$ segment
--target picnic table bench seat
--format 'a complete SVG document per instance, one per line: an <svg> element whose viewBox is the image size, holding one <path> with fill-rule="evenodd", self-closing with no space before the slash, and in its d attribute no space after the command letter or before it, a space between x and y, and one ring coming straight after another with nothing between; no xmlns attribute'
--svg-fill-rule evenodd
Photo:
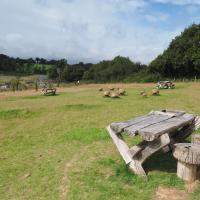
<svg viewBox="0 0 200 200"><path fill-rule="evenodd" d="M127 121L121 122L115 122L109 125L107 129L110 135L124 160L131 170L132 170L137 174L142 176L146 176L146 173L142 167L142 163L151 155L161 149L168 148L172 148L174 143L180 142L188 136L200 125L200 121L198 117L192 114L187 113L183 111L164 110L160 111L153 111L143 116L131 119ZM137 135L141 136L142 140L139 144L129 148L123 139L124 134L128 135L132 137Z"/></svg>

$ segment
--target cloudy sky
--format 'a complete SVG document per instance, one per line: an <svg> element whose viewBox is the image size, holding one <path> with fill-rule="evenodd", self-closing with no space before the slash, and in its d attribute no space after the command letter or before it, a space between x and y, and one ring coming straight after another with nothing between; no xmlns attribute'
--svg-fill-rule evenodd
<svg viewBox="0 0 200 200"><path fill-rule="evenodd" d="M0 52L11 56L27 58L29 57L60 58L65 58L70 62L76 62L80 61L89 62L97 62L103 59L111 59L118 55L129 57L133 60L148 63L159 54L168 46L171 39L180 34L183 29L191 24L200 22L200 0L0 0Z"/></svg>

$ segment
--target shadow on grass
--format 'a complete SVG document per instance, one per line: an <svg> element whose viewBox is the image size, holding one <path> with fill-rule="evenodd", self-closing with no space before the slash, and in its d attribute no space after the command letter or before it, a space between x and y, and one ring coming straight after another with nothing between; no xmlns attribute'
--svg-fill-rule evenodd
<svg viewBox="0 0 200 200"><path fill-rule="evenodd" d="M151 171L160 171L172 173L176 173L176 169L177 163L176 159L174 158L172 152L165 153L161 152L156 152L158 153L154 154L144 162L144 165L143 165L147 173Z"/></svg>
<svg viewBox="0 0 200 200"><path fill-rule="evenodd" d="M89 104L67 104L69 105L65 105L59 108L60 111L77 111L86 110L95 109L99 107L101 107L101 105L97 105L93 104L95 105Z"/></svg>

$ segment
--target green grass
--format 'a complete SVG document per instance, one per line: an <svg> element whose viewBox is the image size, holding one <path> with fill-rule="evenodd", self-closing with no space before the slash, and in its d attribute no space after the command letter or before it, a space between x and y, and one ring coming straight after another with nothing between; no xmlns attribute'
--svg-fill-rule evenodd
<svg viewBox="0 0 200 200"><path fill-rule="evenodd" d="M0 111L0 119L7 119L5 120L9 119L24 118L29 118L33 116L35 115L33 114L37 114L26 109L11 109L9 110L4 110Z"/></svg>
<svg viewBox="0 0 200 200"><path fill-rule="evenodd" d="M84 104L68 104L70 105L65 105L60 108L60 111L80 111L92 109L95 109L102 106L100 105L94 105L90 104L92 105Z"/></svg>
<svg viewBox="0 0 200 200"><path fill-rule="evenodd" d="M70 131L65 134L63 139L67 141L77 141L77 142L89 144L93 142L104 140L108 140L108 135L105 129L102 129L93 128L89 129L75 129L71 131Z"/></svg>
<svg viewBox="0 0 200 200"><path fill-rule="evenodd" d="M123 121L146 113L152 110L158 110L167 108L181 110L200 115L200 83L179 83L176 89L170 90L160 90L160 96L148 96L146 99L139 95L140 91L145 89L149 95L153 86L152 84L123 85L127 90L128 95L117 99L103 98L101 92L98 92L99 85L95 86L84 86L64 89L66 92L53 97L47 97L38 95L32 96L16 96L1 100L0 105L0 199L5 200L33 200L37 199L46 200L68 199L77 200L81 199L114 200L116 199L125 200L133 199L138 200L151 200L153 197L158 186L163 186L184 189L184 183L176 175L176 161L171 154L164 154L159 152L152 156L145 162L144 166L148 173L148 181L131 173L123 161L111 139L107 133L105 127L112 122L117 121ZM195 200L200 199L200 186L189 197ZM131 139L126 138L130 145L136 144L141 139L137 138ZM106 85L101 86L106 88Z"/></svg>

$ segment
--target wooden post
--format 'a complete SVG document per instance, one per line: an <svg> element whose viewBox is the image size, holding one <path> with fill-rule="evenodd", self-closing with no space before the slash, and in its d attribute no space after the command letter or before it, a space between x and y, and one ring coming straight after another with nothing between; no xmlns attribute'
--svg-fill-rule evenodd
<svg viewBox="0 0 200 200"><path fill-rule="evenodd" d="M182 179L186 181L192 182L196 180L197 174L197 165L190 164L181 162L182 161L178 161L177 166L177 176Z"/></svg>

